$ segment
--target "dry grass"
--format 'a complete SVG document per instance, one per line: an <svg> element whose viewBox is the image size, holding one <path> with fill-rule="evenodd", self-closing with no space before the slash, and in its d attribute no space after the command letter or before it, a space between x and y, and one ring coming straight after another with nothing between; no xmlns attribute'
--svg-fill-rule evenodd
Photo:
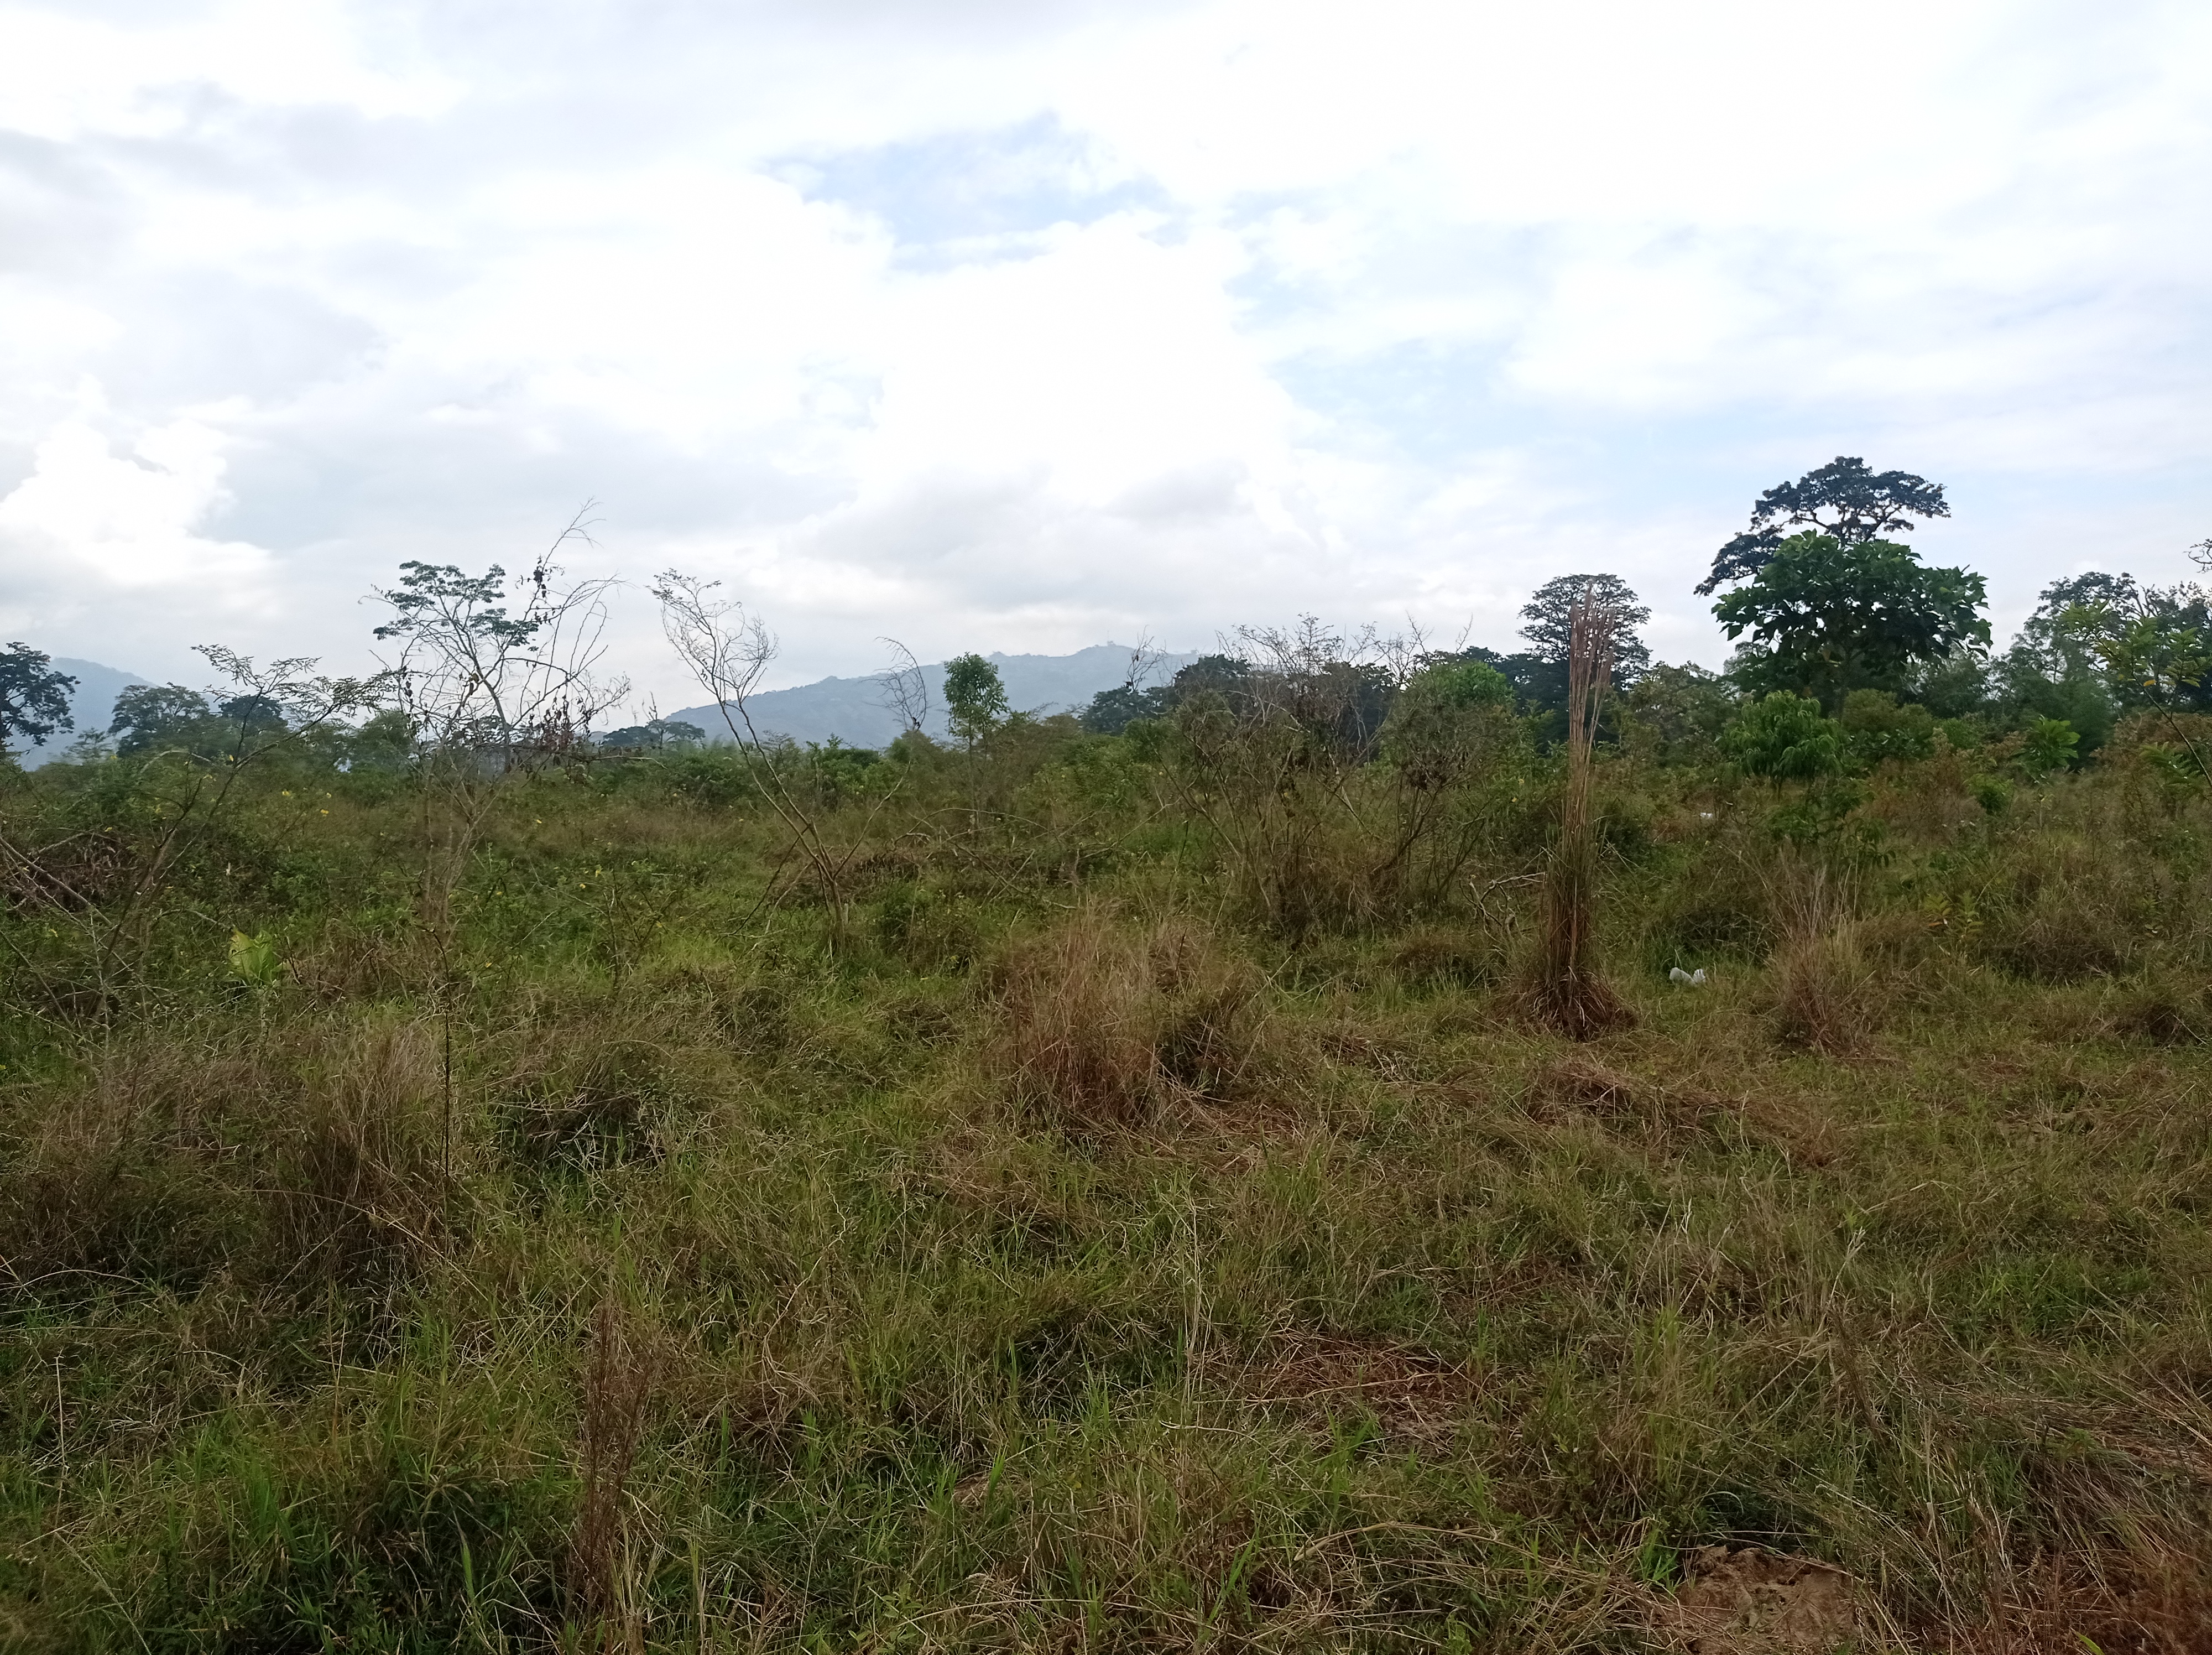
<svg viewBox="0 0 2212 1655"><path fill-rule="evenodd" d="M1978 822L1893 806L1880 858L1778 843L1751 802L1621 759L1594 785L1650 793L1586 915L1641 950L1608 987L1638 1015L1593 1045L1538 1021L1494 966L1541 846L1533 804L1476 883L1407 928L1376 909L1261 931L1222 924L1240 889L1214 840L1134 783L1110 797L1060 775L1062 839L924 789L854 923L881 946L824 949L823 911L779 894L758 824L533 782L465 901L472 975L441 1003L399 950L341 940L398 934L374 822L249 885L200 866L196 910L271 930L296 971L263 990L220 983L222 937L189 914L157 933L159 981L125 1025L69 1031L26 989L0 1080L0 1638L27 1649L584 1649L1569 1650L1729 1646L1744 1594L1845 1578L1864 1648L2189 1651L2212 1642L2212 1328L2203 1314L2207 928L2194 916L2207 806L2157 775L2063 780ZM705 883L647 927L618 913L592 870L682 855ZM2127 943L2099 968L2016 958L2069 904ZM1698 989L1665 985L1674 948L1717 969ZM1084 762L1139 775L1127 751L1093 745ZM455 1032L450 1135L441 1010Z"/></svg>
<svg viewBox="0 0 2212 1655"><path fill-rule="evenodd" d="M1012 950L998 970L1000 1028L989 1058L1013 1100L1036 1117L1083 1127L1137 1124L1174 1098L1234 1097L1255 1063L1265 1017L1262 982L1251 967L1224 957L1214 938L1178 917L1138 928L1091 909Z"/></svg>

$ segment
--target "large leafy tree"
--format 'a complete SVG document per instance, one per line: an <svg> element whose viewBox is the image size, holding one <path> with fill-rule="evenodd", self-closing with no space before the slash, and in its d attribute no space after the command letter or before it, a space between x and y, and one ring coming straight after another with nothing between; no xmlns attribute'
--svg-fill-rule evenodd
<svg viewBox="0 0 2212 1655"><path fill-rule="evenodd" d="M117 696L107 734L116 739L119 753L127 758L174 746L192 749L213 745L219 734L215 727L216 712L204 696L184 686L142 685L127 687Z"/></svg>
<svg viewBox="0 0 2212 1655"><path fill-rule="evenodd" d="M1650 667L1650 652L1638 630L1650 619L1650 611L1627 584L1615 575L1601 573L1561 575L1540 587L1522 611L1522 636L1531 644L1530 653L1544 662L1564 669L1567 662L1573 605L1586 594L1611 624L1613 678L1624 686Z"/></svg>
<svg viewBox="0 0 2212 1655"><path fill-rule="evenodd" d="M51 657L18 641L0 652L0 749L21 738L37 743L58 731L73 727L68 697L78 681L75 678L52 669Z"/></svg>
<svg viewBox="0 0 2212 1655"><path fill-rule="evenodd" d="M1743 687L1761 692L1785 689L1814 698L1832 713L1853 689L1904 690L1916 667L1942 660L1960 648L1986 648L1991 635L1981 611L1987 603L1984 577L1961 569L1928 568L1906 545L1872 539L1849 545L1830 535L1807 532L1784 539L1747 584L1718 600L1713 611L1731 639L1749 638L1732 671Z"/></svg>
<svg viewBox="0 0 2212 1655"><path fill-rule="evenodd" d="M1708 577L1696 589L1708 596L1723 586L1753 577L1772 559L1791 529L1810 529L1848 546L1862 545L1910 528L1912 520L1949 516L1942 486L1900 470L1875 474L1860 457L1840 457L1795 481L1768 489L1756 501L1748 527L1719 549Z"/></svg>

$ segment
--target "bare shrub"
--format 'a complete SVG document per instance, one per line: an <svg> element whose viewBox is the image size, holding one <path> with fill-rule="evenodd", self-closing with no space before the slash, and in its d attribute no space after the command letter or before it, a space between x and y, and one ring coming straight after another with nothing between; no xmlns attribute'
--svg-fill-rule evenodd
<svg viewBox="0 0 2212 1655"><path fill-rule="evenodd" d="M1089 1126L1133 1123L1174 1094L1224 1096L1231 1093L1252 1062L1261 1019L1257 974L1225 960L1210 938L1186 922L1173 919L1140 933L1091 910L1012 952L1000 971L1000 1029L991 1059L1017 1102L1036 1114Z"/></svg>

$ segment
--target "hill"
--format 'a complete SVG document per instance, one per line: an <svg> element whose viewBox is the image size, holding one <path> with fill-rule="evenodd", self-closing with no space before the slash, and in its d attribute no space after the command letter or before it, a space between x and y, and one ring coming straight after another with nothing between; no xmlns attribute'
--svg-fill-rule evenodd
<svg viewBox="0 0 2212 1655"><path fill-rule="evenodd" d="M59 734L46 744L33 744L21 760L27 768L33 768L56 758L82 734L105 729L112 721L115 700L124 689L149 681L132 672L87 660L58 657L52 660L52 667L78 680L69 699L74 729Z"/></svg>
<svg viewBox="0 0 2212 1655"><path fill-rule="evenodd" d="M902 732L898 718L883 705L883 691L878 676L830 677L805 685L761 693L750 701L755 723L763 735L780 734L802 744L827 742L833 736L850 746L880 748ZM998 666L1012 708L1031 713L1080 712L1098 692L1123 684L1131 667L1132 648L1110 642L1064 655L991 654L987 658ZM944 663L922 666L933 712L927 727L933 736L949 735L943 704ZM669 715L707 731L710 739L726 733L722 718L711 703ZM1200 657L1195 654L1163 654L1152 662L1147 681L1159 682Z"/></svg>

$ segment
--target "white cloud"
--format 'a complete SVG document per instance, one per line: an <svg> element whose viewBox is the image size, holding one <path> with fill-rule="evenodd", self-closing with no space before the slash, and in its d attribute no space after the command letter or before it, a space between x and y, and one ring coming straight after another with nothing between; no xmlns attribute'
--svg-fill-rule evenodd
<svg viewBox="0 0 2212 1655"><path fill-rule="evenodd" d="M1305 608L1508 636L1518 594L1563 568L1614 568L1646 587L1662 650L1719 652L1688 587L1758 490L1842 450L1952 482L1961 514L1925 544L1982 563L2006 605L2082 554L2022 521L2104 525L2109 557L2166 575L2210 516L2212 224L2186 208L2212 186L2212 15L2196 7L1881 1L1853 12L1588 0L1550 7L1416 0L1206 0L1158 5L939 3L492 9L223 0L198 9L0 8L12 73L0 93L0 208L13 251L0 300L0 537L14 624L52 648L160 674L210 627L243 647L358 657L367 627L349 599L409 555L518 566L587 494L604 499L604 560L634 575L678 560L739 581L787 635L791 677L866 666L881 631L921 649L1062 647L1151 627L1171 644ZM633 674L653 686L665 668L642 612L618 622ZM74 399L92 375L112 407Z"/></svg>
<svg viewBox="0 0 2212 1655"><path fill-rule="evenodd" d="M56 424L35 446L32 472L0 501L0 559L9 597L0 606L13 632L27 632L58 618L113 654L150 643L179 621L251 625L265 620L276 608L274 559L258 545L206 536L199 528L228 502L224 434L198 419L184 418L142 430L119 454L101 424L97 386L81 391L78 410Z"/></svg>

